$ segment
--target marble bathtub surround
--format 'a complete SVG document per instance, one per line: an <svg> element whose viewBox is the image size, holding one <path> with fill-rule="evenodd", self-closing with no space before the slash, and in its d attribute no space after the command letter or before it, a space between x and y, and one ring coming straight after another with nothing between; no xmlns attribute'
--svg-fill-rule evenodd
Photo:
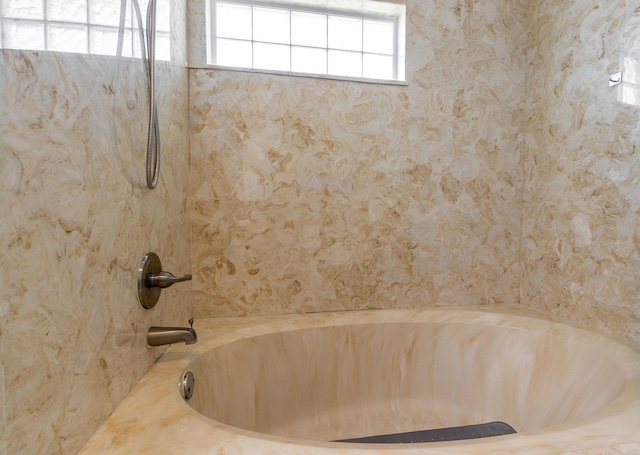
<svg viewBox="0 0 640 455"><path fill-rule="evenodd" d="M193 453L258 454L482 454L554 455L563 454L628 454L640 452L640 388L640 352L595 333L556 323L538 314L500 304L501 308L455 307L444 309L394 310L197 320L200 342L192 347L172 346L81 451L81 455L98 454ZM485 422L502 419L515 427L519 434L478 440L441 443L390 445L344 444L327 442L335 439ZM195 395L185 403L177 385L184 370L195 373Z"/></svg>

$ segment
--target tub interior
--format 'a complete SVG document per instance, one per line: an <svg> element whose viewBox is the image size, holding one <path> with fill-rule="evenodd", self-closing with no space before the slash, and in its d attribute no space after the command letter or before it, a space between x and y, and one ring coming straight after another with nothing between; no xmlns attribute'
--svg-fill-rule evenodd
<svg viewBox="0 0 640 455"><path fill-rule="evenodd" d="M221 423L247 430L288 438L327 441L477 424L496 421L506 422L519 432L533 432L585 418L612 402L625 387L625 375L618 364L609 358L588 339L557 329L544 330L458 323L394 322L323 327L279 332L243 339L218 346L204 353L188 367L196 376L195 395L188 403L197 411Z"/></svg>

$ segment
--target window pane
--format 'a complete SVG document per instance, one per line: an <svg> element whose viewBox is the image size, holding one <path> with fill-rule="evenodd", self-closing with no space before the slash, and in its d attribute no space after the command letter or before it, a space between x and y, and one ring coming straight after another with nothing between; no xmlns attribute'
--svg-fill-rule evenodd
<svg viewBox="0 0 640 455"><path fill-rule="evenodd" d="M16 21L6 20L3 22L4 28L4 47L11 49L45 50L45 37L44 24L40 22L22 21Z"/></svg>
<svg viewBox="0 0 640 455"><path fill-rule="evenodd" d="M116 27L119 25L120 11L120 2L97 0L90 0L90 18L92 24L107 25Z"/></svg>
<svg viewBox="0 0 640 455"><path fill-rule="evenodd" d="M638 87L634 85L622 85L622 102L632 105L640 105L639 93Z"/></svg>
<svg viewBox="0 0 640 455"><path fill-rule="evenodd" d="M88 53L88 45L87 26L67 25L68 24L55 25L51 24L47 27L48 43L48 49L52 51L82 53Z"/></svg>
<svg viewBox="0 0 640 455"><path fill-rule="evenodd" d="M156 31L155 56L156 60L164 60L169 61L171 58L169 33ZM133 30L133 44L132 49L134 57L138 58L142 58L142 50L139 31L137 28ZM124 50L123 55L126 55L126 49L130 42L130 38L125 37L124 43Z"/></svg>
<svg viewBox="0 0 640 455"><path fill-rule="evenodd" d="M49 20L78 22L87 23L87 7L86 0L47 0L47 14Z"/></svg>
<svg viewBox="0 0 640 455"><path fill-rule="evenodd" d="M123 42L123 51L122 56L127 57L132 57L133 55L133 45L132 32L129 30L125 30ZM137 44L139 50L139 41Z"/></svg>
<svg viewBox="0 0 640 455"><path fill-rule="evenodd" d="M298 72L325 74L327 73L327 50L323 49L304 47L292 47L291 67L291 71Z"/></svg>
<svg viewBox="0 0 640 455"><path fill-rule="evenodd" d="M327 16L323 14L307 13L295 11L291 13L291 40L292 44L297 45L320 47L327 47Z"/></svg>
<svg viewBox="0 0 640 455"><path fill-rule="evenodd" d="M229 38L246 39L250 40L252 36L251 23L251 7L244 5L237 5L225 3L216 3L216 36Z"/></svg>
<svg viewBox="0 0 640 455"><path fill-rule="evenodd" d="M168 61L171 60L170 43L170 38L169 33L165 32L156 32L156 58L159 60L164 60Z"/></svg>
<svg viewBox="0 0 640 455"><path fill-rule="evenodd" d="M394 24L391 22L382 21L364 20L363 27L363 48L364 52L370 52L390 55L394 53Z"/></svg>
<svg viewBox="0 0 640 455"><path fill-rule="evenodd" d="M335 16L329 16L328 21L328 47L338 49L362 51L362 20L359 19Z"/></svg>
<svg viewBox="0 0 640 455"><path fill-rule="evenodd" d="M143 50L141 46L140 34L138 29L134 29L133 31L132 29L132 35L133 41L132 46L133 56L137 58L141 58L142 56Z"/></svg>
<svg viewBox="0 0 640 455"><path fill-rule="evenodd" d="M220 65L252 68L252 43L249 41L243 41L223 39L218 39L216 49L216 63Z"/></svg>
<svg viewBox="0 0 640 455"><path fill-rule="evenodd" d="M34 19L44 20L44 15L43 4L42 0L5 0L2 2L2 12L4 17L11 18Z"/></svg>
<svg viewBox="0 0 640 455"><path fill-rule="evenodd" d="M259 43L254 43L254 68L274 70L289 71L290 69L290 46L286 45Z"/></svg>
<svg viewBox="0 0 640 455"><path fill-rule="evenodd" d="M159 31L170 32L170 4L169 0L157 0L156 5L157 5L156 14L156 29Z"/></svg>
<svg viewBox="0 0 640 455"><path fill-rule="evenodd" d="M263 41L275 43L290 44L290 39L289 33L290 29L289 21L290 14L288 10L254 7L253 12L253 39L256 41Z"/></svg>
<svg viewBox="0 0 640 455"><path fill-rule="evenodd" d="M116 54L118 39L118 33L117 29L95 27L90 30L90 51L92 54L107 55L114 55ZM127 47L126 40L123 49L123 54ZM128 47L132 46L129 41Z"/></svg>
<svg viewBox="0 0 640 455"><path fill-rule="evenodd" d="M148 10L148 6L149 0L137 0L138 2L139 7L144 21L146 18L146 11ZM132 4L132 9L133 7L133 2L127 2Z"/></svg>
<svg viewBox="0 0 640 455"><path fill-rule="evenodd" d="M393 70L393 57L384 55L374 54L364 54L363 59L363 77L379 79L394 79Z"/></svg>
<svg viewBox="0 0 640 455"><path fill-rule="evenodd" d="M623 66L624 82L632 84L639 84L640 80L638 80L638 71L640 67L638 60L629 57L625 57L623 60L624 63Z"/></svg>
<svg viewBox="0 0 640 455"><path fill-rule="evenodd" d="M352 52L333 50L329 50L328 67L328 73L334 75L338 75L354 77L361 77L362 65L362 54L358 52Z"/></svg>

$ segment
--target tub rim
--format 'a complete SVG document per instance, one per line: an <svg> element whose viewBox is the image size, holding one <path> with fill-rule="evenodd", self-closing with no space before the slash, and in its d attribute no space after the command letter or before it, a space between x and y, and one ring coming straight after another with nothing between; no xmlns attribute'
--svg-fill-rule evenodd
<svg viewBox="0 0 640 455"><path fill-rule="evenodd" d="M100 442L119 442L122 447L130 448L146 440L155 443L164 440L180 454L195 441L204 449L193 453L211 453L211 447L225 447L225 454L256 453L309 453L326 454L339 452L346 455L366 453L373 454L454 454L471 445L481 453L485 449L489 453L564 453L565 448L570 447L570 453L602 447L623 449L631 444L640 452L640 433L636 430L640 422L640 353L630 345L601 334L552 320L536 312L510 307L465 306L461 307L444 307L371 310L215 319L196 319L195 325L199 338L198 344L191 346L174 345L161 356L132 391L80 453L99 453ZM326 442L281 437L230 426L199 413L180 397L178 384L181 373L203 354L219 346L266 334L329 326L395 322L425 322L479 324L522 330L551 331L558 335L577 335L607 352L625 375L626 384L620 394L608 405L588 416L537 431L477 440L405 445L379 445ZM150 401L166 410L157 429L144 422L146 431L137 431L125 438L115 437L122 420L142 420L146 422L157 417L152 408L135 409L155 395L159 397Z"/></svg>

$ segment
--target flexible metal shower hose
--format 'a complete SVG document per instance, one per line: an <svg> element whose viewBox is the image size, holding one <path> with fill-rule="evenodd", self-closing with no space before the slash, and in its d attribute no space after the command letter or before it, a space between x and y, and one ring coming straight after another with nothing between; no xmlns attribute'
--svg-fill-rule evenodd
<svg viewBox="0 0 640 455"><path fill-rule="evenodd" d="M148 80L149 98L149 122L146 157L146 174L147 186L151 189L155 188L158 182L160 170L160 138L156 96L155 91L155 75L156 13L156 0L150 0L147 8L146 37L143 28L142 16L138 0L132 0L131 2L137 20L140 39L141 54ZM115 90L116 82L120 60L123 53L126 13L128 0L121 0L120 18L116 59L113 79L111 85L112 90Z"/></svg>
<svg viewBox="0 0 640 455"><path fill-rule="evenodd" d="M160 137L155 88L155 71L156 17L156 0L150 0L148 5L147 14L147 25L146 29L147 39L147 68L149 91L149 123L147 144L146 165L146 178L148 188L152 189L156 187L159 178L161 154Z"/></svg>

